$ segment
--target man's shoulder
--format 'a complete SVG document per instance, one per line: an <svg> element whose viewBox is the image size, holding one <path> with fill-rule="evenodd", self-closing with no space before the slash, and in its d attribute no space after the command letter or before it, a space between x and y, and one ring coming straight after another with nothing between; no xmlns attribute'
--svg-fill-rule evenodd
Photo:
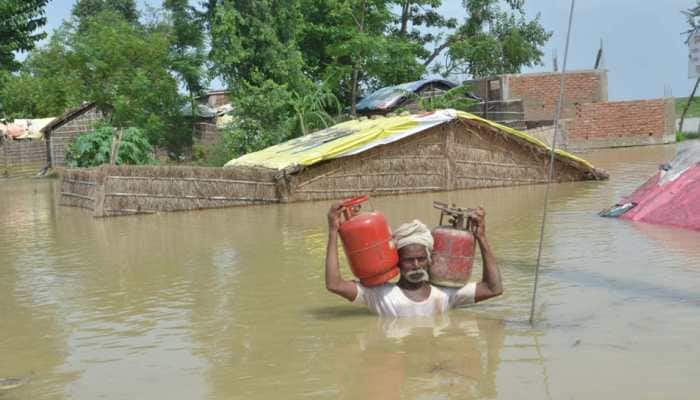
<svg viewBox="0 0 700 400"><path fill-rule="evenodd" d="M356 285L365 293L377 296L384 296L388 295L394 291L398 289L398 284L389 282L380 285L370 286L363 286L360 282L356 282Z"/></svg>
<svg viewBox="0 0 700 400"><path fill-rule="evenodd" d="M436 285L432 283L430 283L431 289L431 293L436 293L434 294L448 296L456 289L447 287L441 286Z"/></svg>
<svg viewBox="0 0 700 400"><path fill-rule="evenodd" d="M459 292L468 291L472 289L477 284L474 282L469 282L463 286L459 287L455 287L439 286L431 283L431 288L436 292L448 296L453 296Z"/></svg>

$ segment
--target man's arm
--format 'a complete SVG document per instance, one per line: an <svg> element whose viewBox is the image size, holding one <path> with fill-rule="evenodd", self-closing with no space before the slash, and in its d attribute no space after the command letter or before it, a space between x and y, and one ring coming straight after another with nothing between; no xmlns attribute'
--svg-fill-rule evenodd
<svg viewBox="0 0 700 400"><path fill-rule="evenodd" d="M341 275L338 260L338 249L337 245L338 239L338 230L340 223L340 216L344 207L339 203L334 203L328 213L329 234L326 254L325 269L325 282L327 290L340 296L345 298L350 301L354 301L357 296L358 290L355 282L344 280Z"/></svg>
<svg viewBox="0 0 700 400"><path fill-rule="evenodd" d="M475 302L479 302L502 294L503 290L501 279L501 274L489 245L486 237L485 220L485 212L481 206L470 214L472 221L473 231L478 244L482 257L483 269L482 280L476 284L475 298Z"/></svg>

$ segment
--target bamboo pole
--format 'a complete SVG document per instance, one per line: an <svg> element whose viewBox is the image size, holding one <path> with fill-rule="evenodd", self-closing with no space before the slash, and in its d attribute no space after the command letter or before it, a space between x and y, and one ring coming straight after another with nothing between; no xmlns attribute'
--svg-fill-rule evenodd
<svg viewBox="0 0 700 400"><path fill-rule="evenodd" d="M691 103L694 97L699 84L700 84L700 78L699 76L696 80L694 87L690 95L682 113L680 119L678 129L679 132L682 132L685 117Z"/></svg>

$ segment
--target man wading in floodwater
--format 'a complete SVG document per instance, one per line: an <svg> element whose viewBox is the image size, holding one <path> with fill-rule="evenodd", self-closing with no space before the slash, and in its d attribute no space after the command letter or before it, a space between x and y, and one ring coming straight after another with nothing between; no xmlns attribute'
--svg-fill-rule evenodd
<svg viewBox="0 0 700 400"><path fill-rule="evenodd" d="M472 220L472 230L479 246L483 262L483 277L481 282L471 282L461 288L447 288L435 286L429 283L428 269L431 259L430 255L433 249L433 239L429 229L422 223L416 220L402 225L394 232L393 237L398 250L400 278L397 284L390 283L366 288L361 283L343 279L340 273L338 261L338 231L343 207L339 202L332 205L328 213L329 235L326 257L325 272L326 289L357 304L364 304L373 312L381 316L399 317L414 316L427 316L445 313L448 309L485 300L502 294L501 276L486 238L485 227L485 211L480 207L470 212L469 216Z"/></svg>

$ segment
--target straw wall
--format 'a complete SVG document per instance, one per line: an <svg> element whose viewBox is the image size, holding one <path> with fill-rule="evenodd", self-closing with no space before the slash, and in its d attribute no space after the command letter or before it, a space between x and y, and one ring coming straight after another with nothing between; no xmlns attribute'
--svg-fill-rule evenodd
<svg viewBox="0 0 700 400"><path fill-rule="evenodd" d="M447 125L442 125L392 144L378 147L354 156L345 157L312 166L307 169L289 177L289 192L283 197L283 201L295 201L343 198L366 193L381 195L443 190L445 185L445 168L443 132Z"/></svg>
<svg viewBox="0 0 700 400"><path fill-rule="evenodd" d="M468 121L461 121L454 125L455 131L454 154L451 158L455 159L454 178L454 188L459 189L546 183L549 165L549 153L545 150L516 137L504 134L494 128L484 126ZM592 179L586 172L572 166L558 157L555 161L554 181L574 181Z"/></svg>
<svg viewBox="0 0 700 400"><path fill-rule="evenodd" d="M61 204L91 209L94 216L104 216L224 207L253 204L346 198L361 194L382 195L542 183L546 181L549 159L547 151L523 139L509 135L497 129L474 121L459 120L440 125L390 144L377 147L359 154L327 161L305 168L292 167L282 171L263 168L227 168L104 166L85 170L67 170L64 174ZM604 173L589 169L568 159L557 158L555 181L568 181L605 178Z"/></svg>
<svg viewBox="0 0 700 400"><path fill-rule="evenodd" d="M546 181L548 169L548 153L524 140L507 135L496 129L468 121L455 121L425 131L389 145L378 147L358 155L341 158L312 166L295 174L286 176L286 190L281 191L282 201L322 200L344 198L362 194L380 195L542 183ZM555 169L555 181L570 181L601 178L581 169L562 159L557 159Z"/></svg>
<svg viewBox="0 0 700 400"><path fill-rule="evenodd" d="M0 141L0 177L29 177L34 176L47 164L47 154L45 141L41 140L25 140L4 140Z"/></svg>
<svg viewBox="0 0 700 400"><path fill-rule="evenodd" d="M62 180L61 189L60 205L78 207L87 209L93 211L95 210L95 202L97 197L98 173L98 169L70 169L64 171Z"/></svg>
<svg viewBox="0 0 700 400"><path fill-rule="evenodd" d="M48 137L50 159L52 167L65 166L65 156L68 147L75 137L81 134L89 131L93 129L94 125L102 119L102 115L95 106L91 106L77 115L72 117L66 122L53 129L45 135Z"/></svg>
<svg viewBox="0 0 700 400"><path fill-rule="evenodd" d="M164 167L106 166L85 170L67 170L64 175L61 200L62 205L75 206L90 209L95 216L104 216L227 207L231 206L278 202L273 170L246 168L230 169L193 167Z"/></svg>

